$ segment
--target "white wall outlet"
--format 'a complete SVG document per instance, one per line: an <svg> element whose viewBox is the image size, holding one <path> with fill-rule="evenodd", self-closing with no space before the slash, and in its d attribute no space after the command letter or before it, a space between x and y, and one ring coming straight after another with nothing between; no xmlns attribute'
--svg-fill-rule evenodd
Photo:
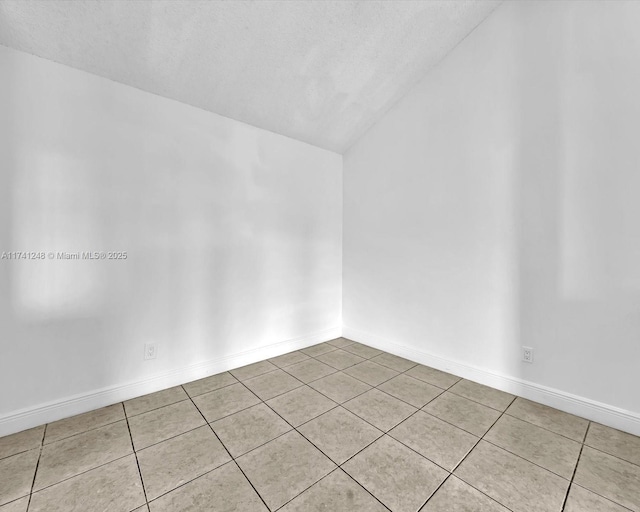
<svg viewBox="0 0 640 512"><path fill-rule="evenodd" d="M156 343L146 343L144 346L144 360L156 359L157 355L158 347Z"/></svg>
<svg viewBox="0 0 640 512"><path fill-rule="evenodd" d="M523 346L522 349L523 350L522 355L522 360L525 362L529 363L533 363L534 357L534 349L530 347Z"/></svg>

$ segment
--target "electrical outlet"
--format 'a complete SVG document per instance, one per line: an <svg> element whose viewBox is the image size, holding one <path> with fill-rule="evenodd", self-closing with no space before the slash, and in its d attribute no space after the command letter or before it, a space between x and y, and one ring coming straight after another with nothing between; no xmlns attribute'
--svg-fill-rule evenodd
<svg viewBox="0 0 640 512"><path fill-rule="evenodd" d="M534 349L530 347L523 346L522 359L525 362L529 363L533 363L534 357Z"/></svg>
<svg viewBox="0 0 640 512"><path fill-rule="evenodd" d="M156 343L146 343L144 346L144 360L156 359L157 357L157 352L158 348Z"/></svg>

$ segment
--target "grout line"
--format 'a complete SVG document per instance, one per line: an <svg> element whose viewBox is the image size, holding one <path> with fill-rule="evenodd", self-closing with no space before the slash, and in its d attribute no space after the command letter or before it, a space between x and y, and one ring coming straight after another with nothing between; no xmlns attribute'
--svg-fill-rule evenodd
<svg viewBox="0 0 640 512"><path fill-rule="evenodd" d="M129 438L131 445L132 450L135 458L139 476L143 492L144 498L148 509L148 499L144 482L137 454L133 440L128 418L125 413L125 419L127 423L127 427L129 434ZM124 408L124 403L123 406Z"/></svg>
<svg viewBox="0 0 640 512"><path fill-rule="evenodd" d="M38 473L39 466L43 451L44 447L44 440L48 424L45 424L39 448L38 460L36 464L29 494L29 497L27 505L27 511L29 509L32 498L34 492L34 488L36 477Z"/></svg>
<svg viewBox="0 0 640 512"><path fill-rule="evenodd" d="M236 460L222 441L217 434L202 412L198 407L192 399L193 406L194 405L205 421L207 425L218 441L227 453L231 460L228 462L233 462L253 489L256 494L264 504L267 510L270 510L268 506L263 498L254 486L253 484L239 465ZM213 471L219 468L215 468L211 471ZM171 492L175 489L173 489L168 492Z"/></svg>

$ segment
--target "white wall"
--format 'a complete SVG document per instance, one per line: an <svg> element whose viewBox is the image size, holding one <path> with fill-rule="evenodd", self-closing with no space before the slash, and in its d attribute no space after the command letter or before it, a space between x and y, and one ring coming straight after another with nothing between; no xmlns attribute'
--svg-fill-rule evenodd
<svg viewBox="0 0 640 512"><path fill-rule="evenodd" d="M340 335L341 322L342 156L284 137L0 46L0 251L128 251L127 261L0 261L0 428L5 433L190 379ZM143 362L144 343L159 343L159 359Z"/></svg>
<svg viewBox="0 0 640 512"><path fill-rule="evenodd" d="M510 2L502 5L344 155L343 319L345 336L394 347L397 353L420 355L445 367L466 368L480 378L512 390L524 390L551 403L558 390L563 398L553 404L571 409L572 394L584 406L573 409L586 415L604 406L617 426L640 430L640 169L640 65L640 2ZM530 365L520 362L522 345L535 347L535 363Z"/></svg>

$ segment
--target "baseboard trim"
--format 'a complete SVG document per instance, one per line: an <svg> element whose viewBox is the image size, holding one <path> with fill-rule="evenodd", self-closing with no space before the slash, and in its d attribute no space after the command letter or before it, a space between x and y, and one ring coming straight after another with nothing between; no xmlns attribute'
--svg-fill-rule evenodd
<svg viewBox="0 0 640 512"><path fill-rule="evenodd" d="M344 337L446 372L552 407L635 435L640 436L640 414L542 385L515 377L501 374L418 350L389 341L378 336L345 326L341 331Z"/></svg>
<svg viewBox="0 0 640 512"><path fill-rule="evenodd" d="M88 393L80 394L22 409L0 417L0 437L14 433L43 424L86 412L126 400L202 378L280 355L339 337L343 334L340 326L306 335L274 343L251 350L193 364L186 367L170 370L145 379L102 388Z"/></svg>

